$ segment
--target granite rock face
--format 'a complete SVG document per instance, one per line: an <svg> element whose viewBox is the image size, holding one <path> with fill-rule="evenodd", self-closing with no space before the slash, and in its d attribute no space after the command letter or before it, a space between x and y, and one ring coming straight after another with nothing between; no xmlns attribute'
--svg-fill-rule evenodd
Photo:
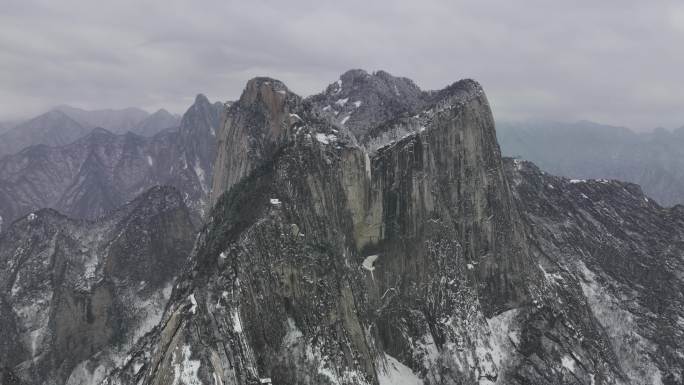
<svg viewBox="0 0 684 385"><path fill-rule="evenodd" d="M593 317L604 335L606 346L611 352L620 383L680 384L684 379L684 208L680 205L669 208L663 208L644 194L638 185L612 180L582 180L561 178L544 173L531 163L515 159L507 159L506 169L519 202L531 226L531 233L544 257L540 259L546 272L557 286L579 288L576 295L586 301ZM582 356L573 356L570 362L574 374L580 378L591 377L592 366Z"/></svg>
<svg viewBox="0 0 684 385"><path fill-rule="evenodd" d="M225 110L219 132L211 200L213 207L158 320L141 338L127 339L120 359L85 364L71 383L132 384L374 384L680 384L682 380L682 264L684 260L684 208L664 209L643 195L637 186L613 181L573 181L544 174L527 162L501 158L491 111L482 88L473 80L462 80L438 91L422 91L407 79L352 70L320 94L302 99L277 80L259 77L249 81L240 99ZM71 320L84 335L90 349L107 351L107 327L99 334ZM5 336L20 336L26 322L0 314ZM135 274L125 267L146 262L124 260L109 270L114 277ZM2 373L8 383L24 375L14 365ZM28 348L23 339L14 338L12 352ZM112 292L103 292L96 303L108 303ZM12 304L2 297L2 309Z"/></svg>
<svg viewBox="0 0 684 385"><path fill-rule="evenodd" d="M490 383L513 384L638 383L638 378L626 373L577 278L572 285L561 285L538 236L510 185L495 137L494 124L486 97L477 83L466 79L437 92L418 92L418 102L385 119L379 112L365 127L359 118L357 134L327 108L326 93L302 100L274 79L258 78L250 81L240 101L229 110L219 146L213 195L217 202L192 254L192 263L177 285L162 323L131 351L131 362L112 373L104 383L250 384L269 381L279 384L461 384ZM221 146L230 146L230 138L238 138L242 151L222 154ZM379 139L369 146L368 133ZM408 131L396 140L391 137L401 131Z"/></svg>
<svg viewBox="0 0 684 385"><path fill-rule="evenodd" d="M70 144L53 147L41 145L29 147L18 153L0 159L0 218L5 225L30 212L42 208L49 207L76 218L95 219L119 207L154 185L172 185L182 192L184 201L190 208L196 221L200 221L206 211L216 149L215 131L219 125L223 108L221 103L212 104L201 94L186 113L176 131L159 133L151 138L142 137L132 133L117 135L103 129L96 129L84 137Z"/></svg>
<svg viewBox="0 0 684 385"><path fill-rule="evenodd" d="M0 361L4 370L2 383L49 384L93 384L113 368L125 364L128 349L140 338L159 322L171 292L174 278L179 275L194 241L195 232L188 210L177 191L169 187L155 187L107 217L91 222L68 218L51 209L44 209L28 215L13 223L0 237L0 331Z"/></svg>

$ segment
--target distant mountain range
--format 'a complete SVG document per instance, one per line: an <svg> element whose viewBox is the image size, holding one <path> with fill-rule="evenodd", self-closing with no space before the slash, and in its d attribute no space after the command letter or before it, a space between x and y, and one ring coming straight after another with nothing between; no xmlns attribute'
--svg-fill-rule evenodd
<svg viewBox="0 0 684 385"><path fill-rule="evenodd" d="M36 145L0 160L0 214L17 218L0 233L0 385L171 384L430 385L434 384L591 385L681 384L684 377L684 275L684 205L664 209L634 184L607 180L575 180L549 175L529 162L501 157L491 107L481 86L473 80L460 80L438 91L423 91L409 80L382 72L348 71L320 94L302 99L276 79L261 77L249 80L239 100L226 106L199 95L178 127L147 138L134 133L118 134L99 128L70 144L59 146ZM651 159L658 149L669 154L659 161L672 162L677 133L655 132L646 138L626 130L581 123L570 133L519 139L512 142L552 158L585 160L592 165L612 156ZM96 221L73 219L45 206L82 218L99 217ZM198 234L193 216L206 219Z"/></svg>
<svg viewBox="0 0 684 385"><path fill-rule="evenodd" d="M95 128L102 128L116 134L122 134L130 131L143 136L152 136L162 131L177 128L180 122L180 117L162 109L152 114L137 108L130 108L119 110L101 110L89 111L68 106L60 106L23 123L0 123L0 157L18 152L24 148L32 145L41 144L52 146L58 146L68 144L85 135Z"/></svg>
<svg viewBox="0 0 684 385"><path fill-rule="evenodd" d="M52 139L50 145L41 144L28 147L18 153L0 158L0 216L6 224L23 215L40 208L53 208L75 218L95 219L115 209L155 185L172 185L181 192L184 201L197 221L203 214L210 187L216 147L215 131L218 130L223 103L211 103L204 95L198 95L194 103L183 116L178 129L161 132L149 138L131 132L116 134L102 128L91 130L85 128L58 110L52 111L42 118L54 122L61 120L60 128L54 131L65 133L57 136L45 134ZM25 123L26 127L41 127L35 120Z"/></svg>
<svg viewBox="0 0 684 385"><path fill-rule="evenodd" d="M138 108L129 108L117 110L113 109L94 110L90 111L68 106L59 106L54 109L60 111L71 117L82 125L93 128L100 127L117 134L122 134L130 131L145 136L151 136L165 129L177 127L180 122L180 116L171 114L163 108L152 114Z"/></svg>
<svg viewBox="0 0 684 385"><path fill-rule="evenodd" d="M504 155L518 157L534 162L542 169L552 174L581 179L614 179L632 182L641 185L646 194L663 205L669 206L684 203L684 127L671 131L660 128L648 133L637 133L626 128L603 125L586 121L573 123L545 122L512 123L497 122L497 136Z"/></svg>

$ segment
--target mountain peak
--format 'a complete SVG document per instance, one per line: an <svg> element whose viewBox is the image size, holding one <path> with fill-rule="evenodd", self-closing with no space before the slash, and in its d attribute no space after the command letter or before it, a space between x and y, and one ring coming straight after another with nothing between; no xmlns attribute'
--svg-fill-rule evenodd
<svg viewBox="0 0 684 385"><path fill-rule="evenodd" d="M258 100L267 101L284 100L289 91L286 85L279 80L267 77L257 77L248 81L245 89L240 99L241 102L252 103Z"/></svg>
<svg viewBox="0 0 684 385"><path fill-rule="evenodd" d="M163 108L160 108L151 115L151 116L158 115L167 115L174 116L169 111Z"/></svg>
<svg viewBox="0 0 684 385"><path fill-rule="evenodd" d="M45 121L49 120L52 121L67 121L74 125L78 125L81 126L77 121L64 112L60 110L55 110L53 109L42 114L23 124L26 125L30 123L28 122Z"/></svg>
<svg viewBox="0 0 684 385"><path fill-rule="evenodd" d="M96 127L91 131L91 135L109 135L113 136L116 134L114 134L110 131L104 128L100 127Z"/></svg>
<svg viewBox="0 0 684 385"><path fill-rule="evenodd" d="M196 95L195 99L194 104L209 104L210 102L208 98L204 94L200 93Z"/></svg>

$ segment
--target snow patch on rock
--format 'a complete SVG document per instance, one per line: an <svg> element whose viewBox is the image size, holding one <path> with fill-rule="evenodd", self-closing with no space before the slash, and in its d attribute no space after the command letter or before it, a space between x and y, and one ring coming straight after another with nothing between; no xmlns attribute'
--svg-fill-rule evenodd
<svg viewBox="0 0 684 385"><path fill-rule="evenodd" d="M380 385L423 385L423 381L408 367L404 365L390 355L384 354L385 359L384 362L379 363L378 380Z"/></svg>
<svg viewBox="0 0 684 385"><path fill-rule="evenodd" d="M662 385L661 375L660 371L648 357L658 349L653 343L637 333L638 327L633 315L629 312L621 308L619 299L612 295L609 288L603 285L596 279L597 274L590 270L582 261L577 261L577 268L584 275L585 279L580 281L581 287L593 314L604 329L611 341L618 359L629 378L650 378L650 384Z"/></svg>
<svg viewBox="0 0 684 385"><path fill-rule="evenodd" d="M371 272L375 270L374 262L378 259L379 255L375 254L376 255L370 255L366 257L362 263L363 268Z"/></svg>
<svg viewBox="0 0 684 385"><path fill-rule="evenodd" d="M196 314L197 309L197 305L198 305L196 300L194 294L190 294L188 298L191 303L190 313L195 314Z"/></svg>
<svg viewBox="0 0 684 385"><path fill-rule="evenodd" d="M174 377L172 385L201 385L202 383L199 378L198 375L200 364L200 360L191 360L191 348L186 344L181 351L181 357L179 360L174 350L173 355L173 360L176 364L174 366Z"/></svg>
<svg viewBox="0 0 684 385"><path fill-rule="evenodd" d="M323 144L327 145L337 140L337 137L333 134L329 134L317 133L315 136L317 141Z"/></svg>

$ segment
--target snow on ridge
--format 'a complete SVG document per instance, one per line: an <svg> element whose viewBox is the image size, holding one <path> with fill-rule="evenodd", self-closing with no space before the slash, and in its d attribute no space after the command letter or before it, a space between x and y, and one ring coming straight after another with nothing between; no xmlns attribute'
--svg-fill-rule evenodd
<svg viewBox="0 0 684 385"><path fill-rule="evenodd" d="M423 385L423 381L408 367L397 360L393 357L387 354L384 354L385 362L378 365L378 380L380 385Z"/></svg>
<svg viewBox="0 0 684 385"><path fill-rule="evenodd" d="M562 366L571 372L575 372L575 365L576 365L575 361L572 357L568 355L564 355L561 359Z"/></svg>

